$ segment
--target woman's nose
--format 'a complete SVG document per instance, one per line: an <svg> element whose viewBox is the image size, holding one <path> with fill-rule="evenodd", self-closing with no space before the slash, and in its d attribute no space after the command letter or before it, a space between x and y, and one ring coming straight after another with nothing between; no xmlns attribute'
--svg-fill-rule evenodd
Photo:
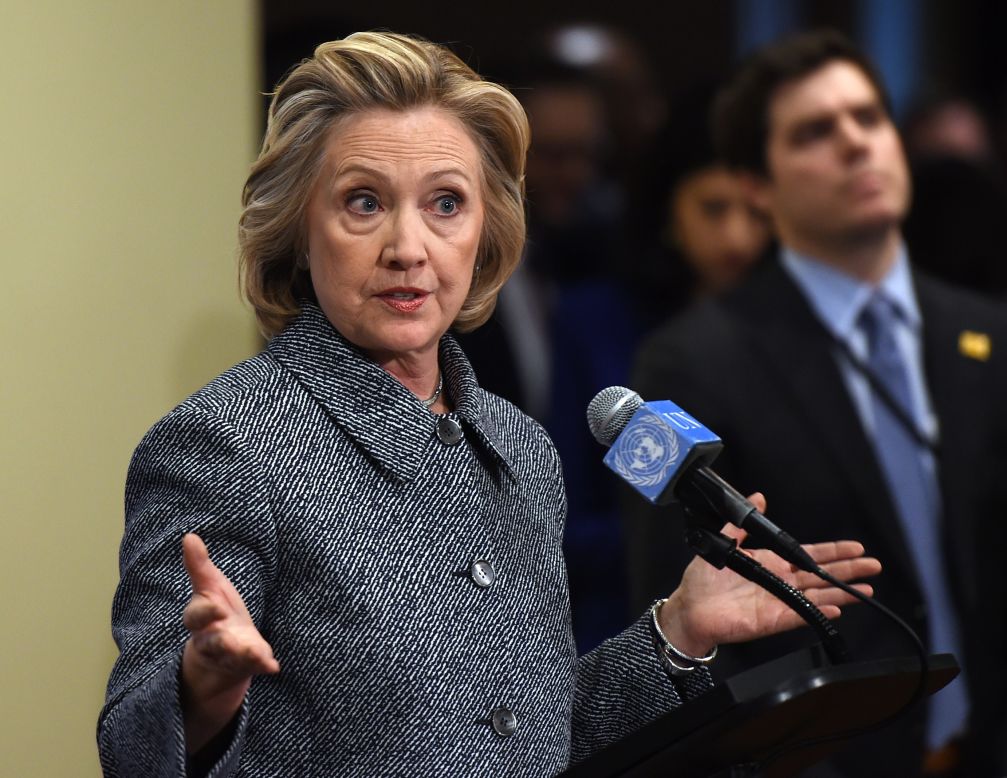
<svg viewBox="0 0 1007 778"><path fill-rule="evenodd" d="M426 261L425 228L421 214L400 209L389 222L389 230L382 253L381 260L384 265L391 268L404 270Z"/></svg>

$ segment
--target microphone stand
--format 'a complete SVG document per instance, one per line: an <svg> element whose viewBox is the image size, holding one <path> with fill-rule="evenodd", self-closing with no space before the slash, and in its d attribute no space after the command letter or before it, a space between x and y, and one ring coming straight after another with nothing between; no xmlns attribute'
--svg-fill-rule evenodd
<svg viewBox="0 0 1007 778"><path fill-rule="evenodd" d="M849 661L849 652L842 636L820 610L801 593L761 565L758 561L740 551L735 540L712 528L722 526L721 520L712 512L707 513L694 507L682 505L686 520L685 541L703 559L718 569L727 568L768 591L795 611L817 633L827 658L835 666ZM885 606L825 572L820 566L813 572L826 581L875 608L897 623L912 641L919 658L919 672L915 689L906 703L888 718L871 726L840 733L844 737L879 730L905 715L923 701L926 691L926 681L930 663L921 641L907 623ZM737 765L732 768L731 778L758 775L760 770L773 761L787 749L782 748L768 755L759 765ZM836 739L841 735L834 735L809 740L788 748L795 749L812 746Z"/></svg>
<svg viewBox="0 0 1007 778"><path fill-rule="evenodd" d="M932 674L920 639L890 610L819 568L816 573L831 584L874 606L899 623L913 639L921 658L918 666L903 659L852 661L844 641L833 625L805 596L738 548L737 542L717 531L722 524L715 514L683 506L686 517L686 542L706 561L719 569L727 568L763 588L791 607L816 633L820 644L741 672L718 683L688 705L670 712L565 771L570 777L666 775L671 769L689 777L748 778L794 775L857 736L882 729L914 708L929 689L931 694L952 680L959 670L952 656L939 654ZM860 703L865 696L880 693L895 697L895 710L887 708L893 702L881 700L885 708L876 715ZM897 700L905 694L907 702Z"/></svg>

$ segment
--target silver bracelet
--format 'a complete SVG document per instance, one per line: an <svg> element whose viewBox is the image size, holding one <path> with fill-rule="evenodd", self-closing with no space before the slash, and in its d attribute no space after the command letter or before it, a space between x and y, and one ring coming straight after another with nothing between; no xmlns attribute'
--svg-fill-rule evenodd
<svg viewBox="0 0 1007 778"><path fill-rule="evenodd" d="M655 601L650 610L651 620L651 628L659 660L663 668L667 672L674 676L682 676L690 674L698 667L708 665L717 655L718 647L714 646L710 653L703 657L693 657L681 651L670 642L660 629L658 618L658 611L667 599L666 598Z"/></svg>

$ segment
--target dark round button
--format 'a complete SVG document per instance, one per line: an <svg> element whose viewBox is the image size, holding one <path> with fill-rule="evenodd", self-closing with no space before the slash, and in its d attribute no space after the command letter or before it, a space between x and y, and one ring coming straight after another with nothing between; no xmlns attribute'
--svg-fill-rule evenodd
<svg viewBox="0 0 1007 778"><path fill-rule="evenodd" d="M513 734L516 729L517 723L516 715L506 707L501 706L492 713L491 721L492 727L496 733L502 737L507 737Z"/></svg>
<svg viewBox="0 0 1007 778"><path fill-rule="evenodd" d="M469 573L472 580L477 586L485 588L490 586L495 582L496 574L491 563L486 560L477 560L471 564Z"/></svg>
<svg viewBox="0 0 1007 778"><path fill-rule="evenodd" d="M447 417L442 417L437 421L436 428L436 434L439 440L446 445L454 445L458 443L462 440L463 434L461 427L455 420Z"/></svg>

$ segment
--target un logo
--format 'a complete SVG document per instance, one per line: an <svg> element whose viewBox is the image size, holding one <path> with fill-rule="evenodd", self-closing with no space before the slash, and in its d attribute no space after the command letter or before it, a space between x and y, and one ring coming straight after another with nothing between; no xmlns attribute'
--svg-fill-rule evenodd
<svg viewBox="0 0 1007 778"><path fill-rule="evenodd" d="M666 478L668 472L677 462L680 450L677 436L654 414L647 414L632 422L619 438L614 463L616 471L630 484L640 487L651 487L661 484Z"/></svg>

